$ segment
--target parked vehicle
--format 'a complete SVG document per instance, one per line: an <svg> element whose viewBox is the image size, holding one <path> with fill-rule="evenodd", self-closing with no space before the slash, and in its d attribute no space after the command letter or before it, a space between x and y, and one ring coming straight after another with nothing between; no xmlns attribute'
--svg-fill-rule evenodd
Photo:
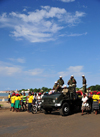
<svg viewBox="0 0 100 137"><path fill-rule="evenodd" d="M81 109L82 102L80 97L79 99L78 95L76 99L73 95L73 97L74 98L70 97L69 91L70 93L70 89L67 90L69 90L68 93L64 94L62 92L54 93L50 95L46 95L42 98L42 102L41 107L44 109L44 113L47 114L49 113L49 115L52 111L59 110L60 114L60 115L65 116L69 115L71 113L75 113L73 112L80 111ZM89 98L88 102L89 104L90 110L91 112L91 110L92 106L91 108L92 103L91 98Z"/></svg>

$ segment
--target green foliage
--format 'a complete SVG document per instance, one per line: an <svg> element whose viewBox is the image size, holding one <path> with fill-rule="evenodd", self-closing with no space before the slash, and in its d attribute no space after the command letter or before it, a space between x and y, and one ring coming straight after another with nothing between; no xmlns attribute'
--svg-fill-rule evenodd
<svg viewBox="0 0 100 137"><path fill-rule="evenodd" d="M91 91L100 91L100 85L94 85L96 86L91 86L89 87Z"/></svg>
<svg viewBox="0 0 100 137"><path fill-rule="evenodd" d="M36 89L30 88L31 93L32 92L47 92L51 90L51 88L44 87L40 88L42 89L38 88L39 89L35 88ZM21 89L23 90L19 90L19 94L21 91L28 91L28 89Z"/></svg>
<svg viewBox="0 0 100 137"><path fill-rule="evenodd" d="M78 89L80 88L76 87L76 91L80 90Z"/></svg>

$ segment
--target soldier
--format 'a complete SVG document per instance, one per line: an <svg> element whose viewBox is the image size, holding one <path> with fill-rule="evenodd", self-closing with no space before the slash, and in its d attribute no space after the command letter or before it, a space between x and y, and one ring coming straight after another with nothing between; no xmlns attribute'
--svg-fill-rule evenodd
<svg viewBox="0 0 100 137"><path fill-rule="evenodd" d="M53 90L55 90L55 92L59 91L59 86L57 82L58 81L56 81L53 87Z"/></svg>
<svg viewBox="0 0 100 137"><path fill-rule="evenodd" d="M77 98L76 95L76 82L77 84L76 80L75 80L73 75L71 75L71 77L67 84L69 85L70 96L72 99L74 95L75 99Z"/></svg>
<svg viewBox="0 0 100 137"><path fill-rule="evenodd" d="M82 75L83 81L82 80L83 88L83 93L86 93L86 79L84 75Z"/></svg>
<svg viewBox="0 0 100 137"><path fill-rule="evenodd" d="M62 76L60 76L58 81L57 82L61 88L64 84L64 79L63 81Z"/></svg>
<svg viewBox="0 0 100 137"><path fill-rule="evenodd" d="M67 84L70 86L68 87L72 87L72 81L73 75L71 75L70 79Z"/></svg>

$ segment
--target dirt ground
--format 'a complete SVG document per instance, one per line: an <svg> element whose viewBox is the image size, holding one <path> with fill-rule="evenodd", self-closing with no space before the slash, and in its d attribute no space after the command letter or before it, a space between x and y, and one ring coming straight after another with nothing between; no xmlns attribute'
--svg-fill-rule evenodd
<svg viewBox="0 0 100 137"><path fill-rule="evenodd" d="M12 112L7 109L8 110L0 110L0 137L29 137L27 136L32 137L99 137L100 135L100 129L99 131L100 123L100 114L96 115L92 114L81 116L81 113L79 113L64 117L60 116L58 112L53 112L52 114L48 114L46 115L42 113L36 114L29 113L27 112Z"/></svg>

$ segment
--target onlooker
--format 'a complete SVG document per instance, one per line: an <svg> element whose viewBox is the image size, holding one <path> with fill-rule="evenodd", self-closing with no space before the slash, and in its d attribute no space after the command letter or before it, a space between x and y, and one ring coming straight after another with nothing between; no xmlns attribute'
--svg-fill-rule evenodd
<svg viewBox="0 0 100 137"><path fill-rule="evenodd" d="M97 115L97 111L99 110L99 104L98 99L99 101L99 96L98 96L96 91L94 91L93 94L92 98L93 100L93 105L92 103L93 111L95 110L95 114Z"/></svg>
<svg viewBox="0 0 100 137"><path fill-rule="evenodd" d="M11 97L10 92L8 95L8 103L11 103L10 99Z"/></svg>
<svg viewBox="0 0 100 137"><path fill-rule="evenodd" d="M23 95L23 99L22 106L24 111L24 107L25 105L25 110L26 110L27 98L26 93L25 95L25 91Z"/></svg>
<svg viewBox="0 0 100 137"><path fill-rule="evenodd" d="M30 91L29 94L28 99L29 97L28 102L28 112L31 112L32 105L34 97L33 98L33 94L32 96Z"/></svg>
<svg viewBox="0 0 100 137"><path fill-rule="evenodd" d="M15 106L16 112L17 112L21 111L19 110L21 107L20 103L21 105L21 97L20 99L19 94L16 94L15 101Z"/></svg>
<svg viewBox="0 0 100 137"><path fill-rule="evenodd" d="M86 107L87 108L89 104L87 103L88 97L84 94L86 93L83 93L82 102L82 108L81 106L82 114L81 114L82 116L85 109L86 111Z"/></svg>
<svg viewBox="0 0 100 137"><path fill-rule="evenodd" d="M40 101L41 103L41 93L38 93L37 99L39 103Z"/></svg>
<svg viewBox="0 0 100 137"><path fill-rule="evenodd" d="M15 97L15 93L13 93L11 97L11 105L10 112L12 110L14 113L14 109Z"/></svg>

